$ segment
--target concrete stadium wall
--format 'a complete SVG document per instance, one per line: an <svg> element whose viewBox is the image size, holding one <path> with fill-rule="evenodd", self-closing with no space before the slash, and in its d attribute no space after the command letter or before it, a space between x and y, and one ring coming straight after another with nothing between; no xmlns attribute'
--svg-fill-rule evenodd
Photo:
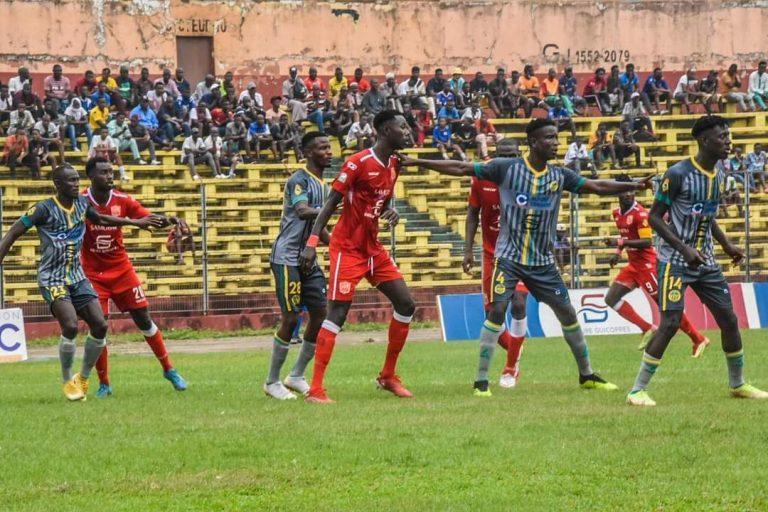
<svg viewBox="0 0 768 512"><path fill-rule="evenodd" d="M540 68L572 64L577 72L586 72L598 66L634 62L641 71L660 65L673 72L693 64L701 68L722 68L734 61L751 68L764 54L768 32L768 1L616 0L591 1L579 0L471 0L416 0L338 3L294 0L275 1L127 0L62 0L55 2L0 0L0 72L4 75L26 64L34 74L47 75L54 61L66 63L65 72L71 73L129 62L133 72L146 65L154 75L164 66L176 65L176 36L213 36L216 74L231 70L244 81L257 76L266 87L281 79L293 63L302 67L303 75L310 63L317 66L321 75L330 75L337 64L350 73L359 64L370 74L380 75L389 71L405 75L412 64L419 64L427 74L437 67L461 66L465 72L490 71L499 65L518 69L527 61Z"/></svg>

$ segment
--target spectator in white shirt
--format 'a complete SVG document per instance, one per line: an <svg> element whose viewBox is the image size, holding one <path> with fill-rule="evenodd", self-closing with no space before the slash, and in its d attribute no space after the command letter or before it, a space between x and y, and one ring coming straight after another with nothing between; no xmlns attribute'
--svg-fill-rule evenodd
<svg viewBox="0 0 768 512"><path fill-rule="evenodd" d="M199 137L199 128L192 128L191 135L184 140L182 147L182 164L186 163L189 167L193 180L200 181L200 176L197 171L195 165L206 164L213 170L214 177L218 178L219 176L224 177L218 170L213 156L209 151L208 147L203 139Z"/></svg>
<svg viewBox="0 0 768 512"><path fill-rule="evenodd" d="M10 112L9 121L9 126L7 132L9 136L15 134L18 128L23 128L26 132L30 132L33 127L34 127L35 121L30 111L26 109L26 105L22 103L17 106L17 110Z"/></svg>
<svg viewBox="0 0 768 512"><path fill-rule="evenodd" d="M750 74L749 79L748 94L751 95L755 103L759 106L761 110L766 110L766 101L768 98L768 73L766 73L766 61L760 61L758 65L758 69Z"/></svg>
<svg viewBox="0 0 768 512"><path fill-rule="evenodd" d="M636 91L631 94L629 102L625 103L622 112L624 119L630 123L630 130L635 131L641 129L643 126L649 132L653 132L652 122L651 121L644 106L641 101L641 96L639 92Z"/></svg>
<svg viewBox="0 0 768 512"><path fill-rule="evenodd" d="M461 117L461 120L468 119L474 122L479 120L482 116L483 112L479 105L479 101L476 97L471 100L470 106L465 109L464 110Z"/></svg>
<svg viewBox="0 0 768 512"><path fill-rule="evenodd" d="M126 117L124 112L118 112L115 118L109 122L107 126L109 131L110 137L117 142L119 151L130 149L133 158L136 163L143 165L148 163L141 158L137 142L133 136L128 122L126 122Z"/></svg>
<svg viewBox="0 0 768 512"><path fill-rule="evenodd" d="M25 83L31 83L28 69L26 67L22 67L18 69L18 75L9 79L8 85L9 91L12 97L16 93L22 90Z"/></svg>
<svg viewBox="0 0 768 512"><path fill-rule="evenodd" d="M52 122L50 115L44 114L34 127L40 134L46 154L50 152L52 147L57 150L61 163L65 163L64 152L64 146L61 139L61 134L59 126ZM55 158L51 153L50 158L52 161L52 168L57 165Z"/></svg>
<svg viewBox="0 0 768 512"><path fill-rule="evenodd" d="M689 68L685 74L681 76L674 92L673 97L685 106L687 114L691 114L691 105L697 101L703 105L706 94L699 90L699 81L697 77L695 68Z"/></svg>
<svg viewBox="0 0 768 512"><path fill-rule="evenodd" d="M67 124L67 132L70 139L73 151L79 151L77 143L76 137L80 135L86 135L89 147L93 133L89 123L89 114L82 106L79 98L73 98L70 104L66 109L64 114Z"/></svg>
<svg viewBox="0 0 768 512"><path fill-rule="evenodd" d="M260 109L263 109L263 98L261 94L257 91L257 87L255 82L250 82L248 85L246 90L241 93L238 99L238 104L242 106L244 98L248 97L251 99L253 105L254 105Z"/></svg>
<svg viewBox="0 0 768 512"><path fill-rule="evenodd" d="M126 181L129 179L126 174L124 165L120 155L118 143L109 135L108 127L104 127L99 130L99 133L92 138L88 156L88 158L101 157L107 158L111 162L115 162L118 166L121 180Z"/></svg>
<svg viewBox="0 0 768 512"><path fill-rule="evenodd" d="M161 82L155 82L153 90L147 92L146 97L149 101L151 109L157 113L167 98L174 98L165 91L163 83Z"/></svg>
<svg viewBox="0 0 768 512"><path fill-rule="evenodd" d="M397 92L400 97L401 101L409 102L414 109L423 109L428 107L426 99L426 88L424 83L420 78L420 69L417 65L412 68L410 78L400 83L397 89Z"/></svg>
<svg viewBox="0 0 768 512"><path fill-rule="evenodd" d="M564 159L564 163L566 167L580 173L582 169L588 169L591 173L591 178L595 179L597 176L596 169L591 160L586 146L578 136L573 138L573 142L569 145Z"/></svg>
<svg viewBox="0 0 768 512"><path fill-rule="evenodd" d="M373 141L373 131L370 122L369 116L363 116L361 121L352 123L346 136L345 143L347 148L352 148L363 149L371 146Z"/></svg>

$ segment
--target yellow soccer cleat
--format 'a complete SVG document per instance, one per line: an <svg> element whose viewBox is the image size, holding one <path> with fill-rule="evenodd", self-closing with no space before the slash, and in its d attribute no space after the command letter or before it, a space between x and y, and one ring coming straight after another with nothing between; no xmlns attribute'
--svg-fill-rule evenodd
<svg viewBox="0 0 768 512"><path fill-rule="evenodd" d="M750 384L746 383L736 388L731 388L731 393L732 397L736 398L759 399L768 399L768 392L758 389Z"/></svg>
<svg viewBox="0 0 768 512"><path fill-rule="evenodd" d="M70 401L78 401L86 399L87 385L87 380L85 390L83 389L82 382L79 372L70 380L63 384L63 391L66 398Z"/></svg>
<svg viewBox="0 0 768 512"><path fill-rule="evenodd" d="M636 406L644 406L649 407L656 406L656 402L651 398L645 390L640 390L638 391L629 393L626 400L628 404Z"/></svg>
<svg viewBox="0 0 768 512"><path fill-rule="evenodd" d="M593 372L593 374L585 376L580 376L579 382L582 389L595 389L607 391L615 391L619 387L612 383L606 381L597 374Z"/></svg>
<svg viewBox="0 0 768 512"><path fill-rule="evenodd" d="M474 388L473 395L476 397L487 398L492 396L492 393L489 388L489 384L487 380L482 381L475 381L473 388Z"/></svg>
<svg viewBox="0 0 768 512"><path fill-rule="evenodd" d="M637 349L641 351L645 349L650 342L652 338L655 333L655 329L651 329L643 333L642 337L641 342L638 346Z"/></svg>

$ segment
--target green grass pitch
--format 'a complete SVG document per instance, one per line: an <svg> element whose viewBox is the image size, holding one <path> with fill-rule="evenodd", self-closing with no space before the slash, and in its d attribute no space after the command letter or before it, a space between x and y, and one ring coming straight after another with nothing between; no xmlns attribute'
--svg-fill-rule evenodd
<svg viewBox="0 0 768 512"><path fill-rule="evenodd" d="M562 339L529 339L523 355L521 384L514 390L493 389L492 399L475 399L470 392L477 358L476 343L415 343L406 346L398 370L416 398L402 401L375 389L373 380L383 359L384 343L337 347L327 375L329 394L339 402L332 406L314 406L298 401L283 404L266 398L261 391L269 351L174 356L176 364L191 384L188 392L174 393L151 356L113 356L111 368L115 397L96 400L94 374L87 403L65 403L58 384L58 362L50 361L1 366L0 507L3 511L301 511L410 511L529 511L768 510L768 429L768 403L728 398L725 364L717 333L710 333L713 341L701 360L690 359L688 338L676 337L649 390L660 405L651 409L630 408L623 401L640 363L636 336L590 338L594 368L622 389L613 393L580 390L570 352ZM768 388L768 332L745 331L746 375L754 384ZM492 371L496 378L503 363L503 351L497 350ZM287 366L297 353L292 349Z"/></svg>

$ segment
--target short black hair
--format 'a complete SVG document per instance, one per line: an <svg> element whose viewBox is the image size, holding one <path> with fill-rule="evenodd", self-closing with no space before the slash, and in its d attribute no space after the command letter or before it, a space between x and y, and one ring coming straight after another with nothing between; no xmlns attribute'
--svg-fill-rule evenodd
<svg viewBox="0 0 768 512"><path fill-rule="evenodd" d="M615 181L622 182L631 182L635 181L628 175L629 174L623 173L621 174L620 174L615 177Z"/></svg>
<svg viewBox="0 0 768 512"><path fill-rule="evenodd" d="M729 120L717 115L704 115L695 121L691 131L691 133L694 138L698 138L703 133L715 127L729 127L730 125Z"/></svg>
<svg viewBox="0 0 768 512"><path fill-rule="evenodd" d="M97 164L102 163L109 163L109 161L106 157L100 156L96 156L89 159L88 160L85 167L86 175L90 176L96 169Z"/></svg>
<svg viewBox="0 0 768 512"><path fill-rule="evenodd" d="M375 115L373 121L373 125L374 129L378 131L383 125L393 120L398 116L402 115L401 113L395 110L384 110Z"/></svg>
<svg viewBox="0 0 768 512"><path fill-rule="evenodd" d="M411 69L411 73L421 72L420 71L420 67L418 66L413 66Z"/></svg>
<svg viewBox="0 0 768 512"><path fill-rule="evenodd" d="M435 74L439 73L437 72L441 73L444 71L440 68L436 68L435 70Z"/></svg>
<svg viewBox="0 0 768 512"><path fill-rule="evenodd" d="M315 140L323 137L327 137L327 134L322 133L318 131L314 131L305 134L302 138L301 143L302 150L306 150L313 145Z"/></svg>
<svg viewBox="0 0 768 512"><path fill-rule="evenodd" d="M557 128L556 122L545 118L537 118L530 121L526 127L526 130L525 130L527 137L531 137L535 132L542 128L549 126Z"/></svg>
<svg viewBox="0 0 768 512"><path fill-rule="evenodd" d="M768 65L768 63L764 60L763 60L758 63L758 66L763 66Z"/></svg>

